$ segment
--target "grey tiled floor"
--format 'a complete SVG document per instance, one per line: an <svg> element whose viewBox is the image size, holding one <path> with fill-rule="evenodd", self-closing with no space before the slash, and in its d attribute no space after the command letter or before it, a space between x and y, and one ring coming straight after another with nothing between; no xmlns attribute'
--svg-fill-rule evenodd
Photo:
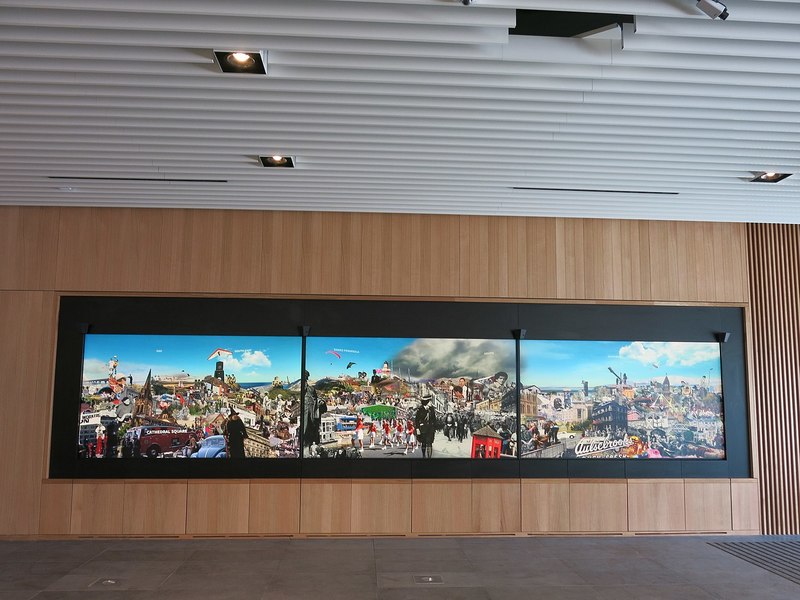
<svg viewBox="0 0 800 600"><path fill-rule="evenodd" d="M0 600L65 600L78 599L129 600L173 598L272 600L293 599L326 600L429 600L520 600L532 598L597 600L710 600L715 599L800 600L800 586L713 547L707 541L734 540L754 541L774 538L662 537L405 538L220 540L110 539L70 541L0 541ZM439 575L443 583L423 585L414 582L413 575Z"/></svg>

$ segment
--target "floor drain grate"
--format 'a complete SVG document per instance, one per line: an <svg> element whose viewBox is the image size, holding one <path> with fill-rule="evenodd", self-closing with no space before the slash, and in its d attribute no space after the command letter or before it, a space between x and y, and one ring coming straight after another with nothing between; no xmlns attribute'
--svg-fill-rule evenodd
<svg viewBox="0 0 800 600"><path fill-rule="evenodd" d="M800 540L784 541L742 542L709 542L710 545L781 577L800 585Z"/></svg>
<svg viewBox="0 0 800 600"><path fill-rule="evenodd" d="M418 584L428 585L433 584L443 584L443 579L441 575L417 575L413 577L415 583Z"/></svg>

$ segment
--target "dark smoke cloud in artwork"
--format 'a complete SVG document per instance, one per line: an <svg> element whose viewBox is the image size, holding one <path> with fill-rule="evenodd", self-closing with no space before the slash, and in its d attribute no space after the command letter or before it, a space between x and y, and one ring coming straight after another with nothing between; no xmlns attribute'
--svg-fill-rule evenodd
<svg viewBox="0 0 800 600"><path fill-rule="evenodd" d="M513 371L515 364L515 343L511 340L426 339L418 339L399 352L393 359L393 370L403 373L410 372L412 377L425 380L462 376L475 377L490 375L498 371Z"/></svg>

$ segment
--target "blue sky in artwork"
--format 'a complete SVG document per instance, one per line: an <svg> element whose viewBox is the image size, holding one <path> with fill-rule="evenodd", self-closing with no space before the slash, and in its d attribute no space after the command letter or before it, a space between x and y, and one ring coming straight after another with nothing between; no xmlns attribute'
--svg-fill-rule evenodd
<svg viewBox="0 0 800 600"><path fill-rule="evenodd" d="M620 375L627 374L629 383L661 382L666 375L675 384L685 381L690 384L699 384L704 375L713 385L720 385L720 359L719 344L715 342L662 342L614 341L536 340L522 340L521 345L521 377L523 385L536 385L541 388L580 388L583 380L589 381L589 387L614 384L616 380L609 367Z"/></svg>
<svg viewBox="0 0 800 600"><path fill-rule="evenodd" d="M103 334L87 334L85 340L83 379L100 379L108 376L108 362L114 356L118 357L118 375L134 375L134 382L141 383L151 368L154 375L169 376L183 371L200 380L214 373L216 361L223 360L226 374L234 374L240 383L259 382L271 382L276 375L283 381L294 381L300 378L301 337L229 336ZM218 347L233 352L229 357L207 359Z"/></svg>

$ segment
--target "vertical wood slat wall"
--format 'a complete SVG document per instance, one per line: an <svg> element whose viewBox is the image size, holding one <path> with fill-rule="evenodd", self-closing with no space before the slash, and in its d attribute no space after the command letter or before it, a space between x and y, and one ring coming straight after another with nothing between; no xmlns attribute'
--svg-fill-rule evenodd
<svg viewBox="0 0 800 600"><path fill-rule="evenodd" d="M755 408L751 423L756 430L762 505L762 530L769 534L796 534L800 532L800 455L798 451L798 428L800 424L800 228L796 225L754 224L748 226L749 253L751 286L751 316L753 335L753 371L751 375L753 394L751 405Z"/></svg>
<svg viewBox="0 0 800 600"><path fill-rule="evenodd" d="M203 515L214 508L196 503L203 482L46 482L56 320L59 293L383 297L748 304L749 297L746 226L735 224L586 219L102 208L0 207L0 486L13 491L0 512L0 535L126 533L113 521L125 512L141 514L135 497L151 504L157 515L160 502L173 508L186 501L185 532L200 531L192 515ZM519 522L523 531L563 531L583 526L582 498L620 482L553 481L551 492L525 480L519 485L521 513L475 514L453 528L515 528ZM317 509L288 481L281 488L262 482L215 482L242 507L247 499L251 508L271 503L271 499L298 497L309 515ZM669 529L678 522L705 523L703 516L688 512L691 505L707 510L708 498L724 497L726 486L684 485L686 502L675 506L667 523L652 523L634 513L634 524ZM426 498L438 498L447 482L386 482L400 504L413 511L413 522L424 529L433 513L425 515ZM733 530L752 531L758 518L754 480L729 481ZM266 533L278 526L261 512L251 513L249 523L215 523L214 531ZM541 506L568 491L573 521L558 521L568 515L540 515L524 500L529 495ZM624 517L617 525L627 531L628 501L638 510L637 494L642 486L612 488ZM478 482L477 487L453 481L453 491L471 490L471 506L489 505L492 482ZM365 533L372 523L348 516L348 523L320 523L319 527ZM180 517L169 516L169 523L142 521L142 532L181 531ZM368 485L361 482L301 482L305 488L322 485L331 494ZM312 521L299 522L300 514L280 519L290 530L312 533ZM513 495L511 482L498 482L498 491L504 498ZM111 503L108 513L97 509L98 493ZM413 524L411 511L396 525ZM360 503L370 494L357 494Z"/></svg>

